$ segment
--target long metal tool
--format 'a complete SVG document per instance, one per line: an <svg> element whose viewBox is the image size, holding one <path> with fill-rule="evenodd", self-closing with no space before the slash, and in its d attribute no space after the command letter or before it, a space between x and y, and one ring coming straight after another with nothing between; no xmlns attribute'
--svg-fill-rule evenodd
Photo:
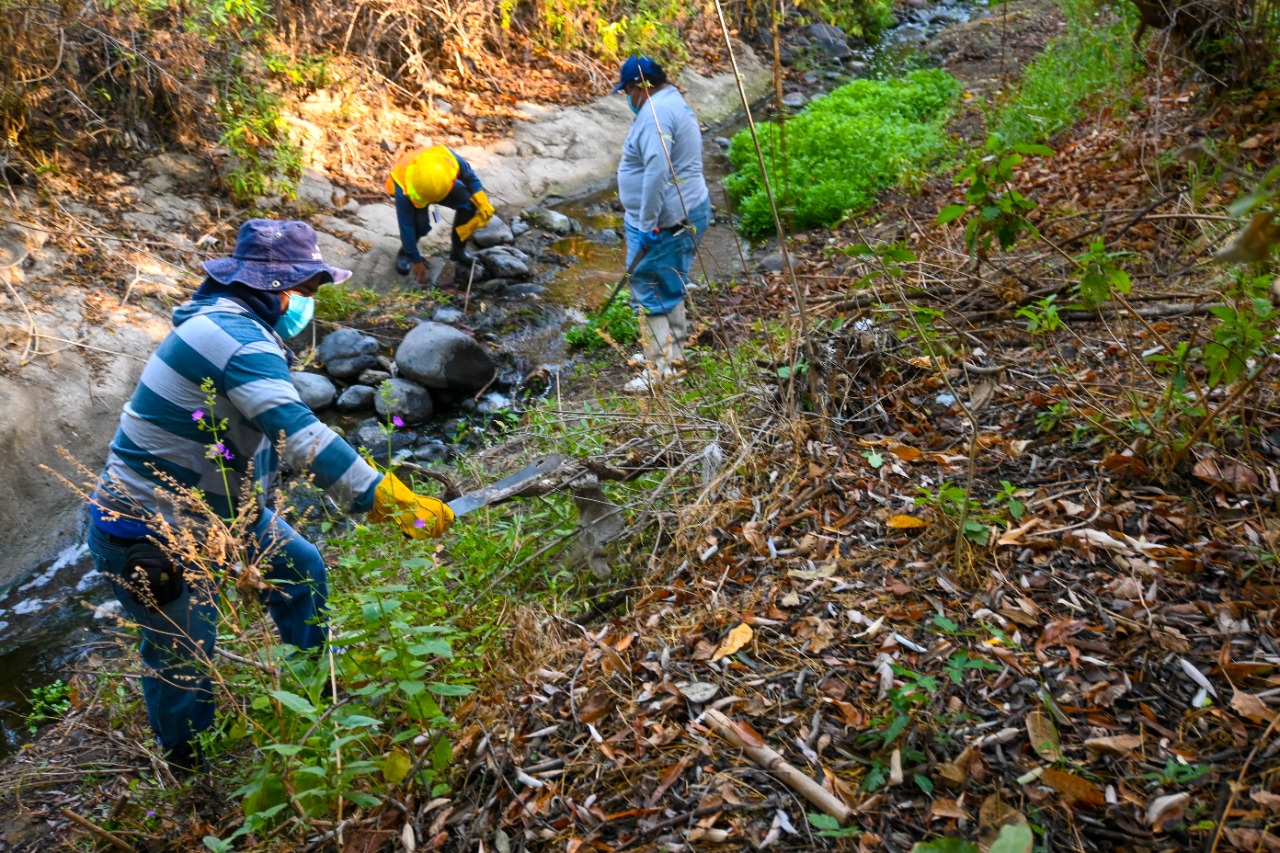
<svg viewBox="0 0 1280 853"><path fill-rule="evenodd" d="M632 262L616 285L606 301L596 314L601 316L607 311L622 289L630 279L634 271L648 252L649 247L642 247L637 253Z"/></svg>
<svg viewBox="0 0 1280 853"><path fill-rule="evenodd" d="M526 466L512 475L476 490L464 494L447 503L456 517L464 515L477 509L497 503L518 495L520 491L538 478L554 472L564 467L566 461L563 456L552 454Z"/></svg>

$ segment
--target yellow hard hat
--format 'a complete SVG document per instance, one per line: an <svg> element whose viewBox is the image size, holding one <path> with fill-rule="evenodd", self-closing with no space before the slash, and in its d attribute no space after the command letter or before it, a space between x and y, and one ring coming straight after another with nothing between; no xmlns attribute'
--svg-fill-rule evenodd
<svg viewBox="0 0 1280 853"><path fill-rule="evenodd" d="M458 173L458 162L450 150L443 146L437 146L421 152L407 167L405 181L407 185L405 189L411 201L419 207L439 202L447 196L452 189Z"/></svg>

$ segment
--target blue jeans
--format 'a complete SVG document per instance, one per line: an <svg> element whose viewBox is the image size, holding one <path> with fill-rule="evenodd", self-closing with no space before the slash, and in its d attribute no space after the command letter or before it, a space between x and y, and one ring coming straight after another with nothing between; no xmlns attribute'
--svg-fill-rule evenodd
<svg viewBox="0 0 1280 853"><path fill-rule="evenodd" d="M633 299L647 315L664 315L671 312L684 298L688 275L700 243L710 222L711 206L709 199L688 211L688 220L693 229L664 230L658 242L650 249L634 270L629 284ZM629 223L625 225L627 251L626 261L628 270L640 249L640 231Z"/></svg>
<svg viewBox="0 0 1280 853"><path fill-rule="evenodd" d="M165 751L191 742L197 734L212 727L214 720L214 696L209 672L217 631L216 590L201 570L191 568L182 595L157 610L142 606L122 583L127 544L108 535L90 523L87 544L97 569L109 578L126 616L141 629L140 653L147 668L141 682L149 721ZM318 548L303 538L285 521L266 509L252 531L248 558L254 560L268 548L271 553L262 569L264 578L276 585L261 596L285 643L307 650L323 645L327 633L320 622L327 602L327 574Z"/></svg>

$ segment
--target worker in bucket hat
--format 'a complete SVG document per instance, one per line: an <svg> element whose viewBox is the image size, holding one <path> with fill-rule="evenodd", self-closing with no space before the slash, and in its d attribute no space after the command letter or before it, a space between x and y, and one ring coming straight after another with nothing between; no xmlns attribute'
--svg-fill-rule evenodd
<svg viewBox="0 0 1280 853"><path fill-rule="evenodd" d="M203 263L207 277L191 299L174 310L172 330L146 363L132 398L126 403L104 467L90 500L88 544L96 568L111 580L125 616L140 628L144 705L165 757L173 768L187 772L202 767L197 735L214 725L214 696L209 667L217 631L220 578L235 572L260 594L285 643L305 652L323 646L328 574L319 550L275 511L271 495L282 462L304 473L338 505L352 512L369 512L370 521L392 521L413 538L444 534L454 516L446 504L414 493L409 486L369 465L302 402L289 374L290 354L284 342L311 322L315 293L327 283L344 281L352 274L324 262L312 227L304 222L255 219L243 223L232 255Z"/></svg>

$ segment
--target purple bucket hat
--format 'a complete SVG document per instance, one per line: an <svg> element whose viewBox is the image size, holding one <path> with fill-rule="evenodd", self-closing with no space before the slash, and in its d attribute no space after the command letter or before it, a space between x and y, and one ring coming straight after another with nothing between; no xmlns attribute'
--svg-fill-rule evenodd
<svg viewBox="0 0 1280 853"><path fill-rule="evenodd" d="M314 229L305 222L250 219L240 227L232 257L203 262L203 268L210 277L224 285L240 283L257 290L276 292L290 290L318 273L328 276L328 282L341 283L352 275L351 271L329 266L323 262Z"/></svg>

